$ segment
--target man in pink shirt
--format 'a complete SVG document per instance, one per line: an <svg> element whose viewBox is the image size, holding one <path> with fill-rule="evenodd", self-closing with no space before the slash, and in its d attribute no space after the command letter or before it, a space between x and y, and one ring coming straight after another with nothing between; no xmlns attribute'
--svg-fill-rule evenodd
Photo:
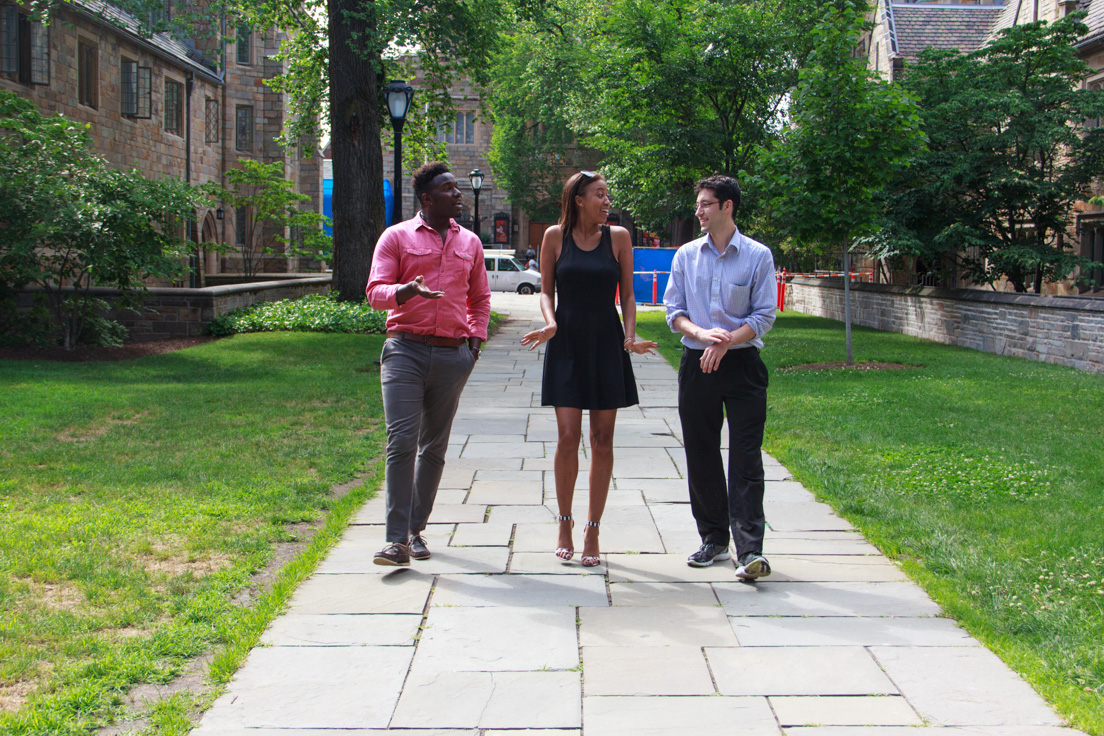
<svg viewBox="0 0 1104 736"><path fill-rule="evenodd" d="M381 380L387 433L386 464L386 546L374 557L375 564L408 566L411 560L431 557L423 535L442 476L448 441L459 398L487 337L490 308L490 293L481 242L475 234L460 227L453 218L461 212L462 193L445 163L430 162L413 173L413 191L423 210L416 217L386 229L376 245L366 295L373 309L388 309L387 334L381 357Z"/></svg>

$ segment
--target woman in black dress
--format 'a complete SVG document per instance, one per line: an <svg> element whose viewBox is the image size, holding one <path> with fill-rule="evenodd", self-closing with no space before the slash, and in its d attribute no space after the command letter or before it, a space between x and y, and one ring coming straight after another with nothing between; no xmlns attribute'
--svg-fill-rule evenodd
<svg viewBox="0 0 1104 736"><path fill-rule="evenodd" d="M652 353L657 343L635 340L636 311L633 290L632 240L624 228L605 225L611 204L605 179L594 172L583 171L571 176L564 186L560 224L545 231L541 249L542 290L539 304L547 326L524 335L521 342L533 349L547 341L542 390L542 405L555 407L559 437L554 462L559 527L556 555L565 563L574 557L572 504L578 469L578 458L583 410L589 410L591 455L589 507L581 563L588 567L600 565L598 532L609 489L613 465L613 438L617 409L639 403L628 353ZM623 327L615 306L615 295L619 287Z"/></svg>

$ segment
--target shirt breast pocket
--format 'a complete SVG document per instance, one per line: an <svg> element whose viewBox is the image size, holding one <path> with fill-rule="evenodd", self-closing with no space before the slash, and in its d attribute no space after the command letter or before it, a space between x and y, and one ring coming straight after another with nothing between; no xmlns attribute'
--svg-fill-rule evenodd
<svg viewBox="0 0 1104 736"><path fill-rule="evenodd" d="M724 306L726 311L737 316L746 316L750 311L751 285L727 284L723 288Z"/></svg>
<svg viewBox="0 0 1104 736"><path fill-rule="evenodd" d="M473 263L473 255L468 252L454 250L451 254L451 262L448 267L453 271L450 277L458 279L467 284Z"/></svg>

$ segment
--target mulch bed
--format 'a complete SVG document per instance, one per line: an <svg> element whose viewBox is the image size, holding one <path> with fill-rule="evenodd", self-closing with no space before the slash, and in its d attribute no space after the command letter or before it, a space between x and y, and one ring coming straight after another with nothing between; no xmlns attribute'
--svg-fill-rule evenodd
<svg viewBox="0 0 1104 736"><path fill-rule="evenodd" d="M862 371L881 370L899 370L919 367L904 364L868 361L855 363L849 366L845 361L833 361L784 367L780 370L814 370L841 369Z"/></svg>
<svg viewBox="0 0 1104 736"><path fill-rule="evenodd" d="M72 350L66 350L60 346L42 347L0 347L0 360L20 360L74 362L126 361L178 350L206 343L220 338L201 336L165 340L127 343L119 347L104 347L85 345L78 346Z"/></svg>

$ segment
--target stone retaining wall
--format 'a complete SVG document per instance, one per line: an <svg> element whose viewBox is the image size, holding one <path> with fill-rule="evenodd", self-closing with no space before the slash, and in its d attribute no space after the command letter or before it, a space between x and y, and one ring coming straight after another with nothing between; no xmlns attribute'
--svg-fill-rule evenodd
<svg viewBox="0 0 1104 736"><path fill-rule="evenodd" d="M308 294L329 293L332 279L332 274L319 274L292 278L281 275L280 279L244 284L224 285L201 288L175 288L157 287L148 289L144 298L144 307L139 314L128 310L114 310L109 316L128 327L130 340L139 342L202 335L213 319L234 309L248 306L255 303L302 297ZM92 288L93 294L110 302L120 293L116 290L107 288ZM20 296L22 306L29 306L34 297L34 291L29 290Z"/></svg>
<svg viewBox="0 0 1104 736"><path fill-rule="evenodd" d="M851 323L995 353L1066 365L1085 370L1104 372L1104 299L1072 297L1054 297L979 290L933 288L857 283L852 285ZM786 309L843 321L843 288L841 279L794 278L786 287Z"/></svg>

